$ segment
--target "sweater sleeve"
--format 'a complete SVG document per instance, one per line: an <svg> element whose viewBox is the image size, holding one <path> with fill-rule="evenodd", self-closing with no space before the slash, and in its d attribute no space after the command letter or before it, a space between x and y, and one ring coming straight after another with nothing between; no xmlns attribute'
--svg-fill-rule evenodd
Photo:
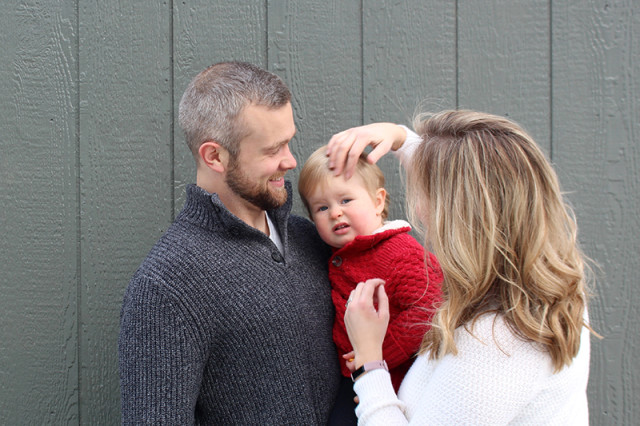
<svg viewBox="0 0 640 426"><path fill-rule="evenodd" d="M428 360L426 355L420 356L407 377L400 391L404 401L397 398L384 376L386 372L377 370L366 374L354 384L354 388L361 402L356 411L361 425L405 424L428 425L454 424L495 425L508 424L540 389L541 378L553 373L549 355L529 342L525 342L517 338L499 318L494 324L493 316L489 315L481 318L472 335L462 328L456 330L457 355L448 355L437 361ZM405 403L415 408L411 410L405 409Z"/></svg>
<svg viewBox="0 0 640 426"><path fill-rule="evenodd" d="M406 132L407 136L404 143L398 150L393 152L394 154L399 160L402 166L406 168L412 157L416 149L422 140L422 138L416 133L404 125L400 125Z"/></svg>
<svg viewBox="0 0 640 426"><path fill-rule="evenodd" d="M180 301L163 293L158 285L146 279L141 279L131 284L124 301L121 316L121 326L119 338L119 361L121 388L122 424L193 424L195 406L201 383L204 363L203 339L196 338L188 317L182 309Z"/></svg>
<svg viewBox="0 0 640 426"><path fill-rule="evenodd" d="M434 256L430 255L427 268L425 267L424 252L421 246L417 242L408 246L397 257L394 270L389 281L385 284L390 300L396 312L392 315L383 344L383 355L391 370L409 359L418 351L424 335L428 329L435 310L435 305L440 299L442 276L439 266Z"/></svg>

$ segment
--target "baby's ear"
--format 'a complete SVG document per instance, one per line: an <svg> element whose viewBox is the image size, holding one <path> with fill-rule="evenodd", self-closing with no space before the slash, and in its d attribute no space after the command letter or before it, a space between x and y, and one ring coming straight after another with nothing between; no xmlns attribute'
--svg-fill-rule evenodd
<svg viewBox="0 0 640 426"><path fill-rule="evenodd" d="M383 210L384 210L387 193L385 189L383 188L378 188L376 191L375 197L374 202L375 200L376 214L379 214L378 215L382 214Z"/></svg>

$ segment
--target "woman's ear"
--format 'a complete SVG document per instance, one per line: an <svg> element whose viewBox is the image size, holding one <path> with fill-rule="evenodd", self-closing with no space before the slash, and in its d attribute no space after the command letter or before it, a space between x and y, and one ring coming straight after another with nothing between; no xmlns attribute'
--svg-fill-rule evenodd
<svg viewBox="0 0 640 426"><path fill-rule="evenodd" d="M198 151L201 163L208 168L219 173L224 173L227 167L229 155L228 151L219 144L213 141L207 141L201 145Z"/></svg>
<svg viewBox="0 0 640 426"><path fill-rule="evenodd" d="M385 189L383 188L379 188L376 190L375 199L375 207L376 213L377 215L381 215L384 209L387 193Z"/></svg>

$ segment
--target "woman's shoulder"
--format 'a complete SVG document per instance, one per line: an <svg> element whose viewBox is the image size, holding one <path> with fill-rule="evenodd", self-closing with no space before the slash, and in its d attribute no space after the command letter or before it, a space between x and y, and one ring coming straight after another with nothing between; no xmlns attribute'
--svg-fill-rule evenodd
<svg viewBox="0 0 640 426"><path fill-rule="evenodd" d="M479 357L486 356L488 361L501 362L514 365L545 362L551 369L550 357L547 351L540 345L522 337L508 324L503 314L493 312L482 314L456 330L455 339L459 354L464 357Z"/></svg>
<svg viewBox="0 0 640 426"><path fill-rule="evenodd" d="M533 342L522 339L508 326L502 314L487 313L480 316L465 326L460 327L455 331L456 355L448 354L439 360L434 361L434 368L465 388L464 394L479 403L487 400L486 392L490 389L493 396L489 398L496 407L507 400L526 400L553 375L553 367L549 354Z"/></svg>

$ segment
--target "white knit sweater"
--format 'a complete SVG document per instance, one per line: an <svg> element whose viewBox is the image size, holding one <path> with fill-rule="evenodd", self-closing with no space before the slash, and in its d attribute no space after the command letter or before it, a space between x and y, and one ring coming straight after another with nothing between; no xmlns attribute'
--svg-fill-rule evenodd
<svg viewBox="0 0 640 426"><path fill-rule="evenodd" d="M418 357L406 376L396 397L388 373L383 370L375 370L363 375L353 387L361 400L356 411L361 425L499 425L503 424L526 425L588 425L588 411L586 391L589 368L590 343L588 329L583 329L579 353L571 365L554 374L550 356L537 345L517 338L507 326L500 315L486 314L479 319L471 333L462 327L456 330L455 336L458 352L457 356L447 355L438 361L429 360L426 354Z"/></svg>

